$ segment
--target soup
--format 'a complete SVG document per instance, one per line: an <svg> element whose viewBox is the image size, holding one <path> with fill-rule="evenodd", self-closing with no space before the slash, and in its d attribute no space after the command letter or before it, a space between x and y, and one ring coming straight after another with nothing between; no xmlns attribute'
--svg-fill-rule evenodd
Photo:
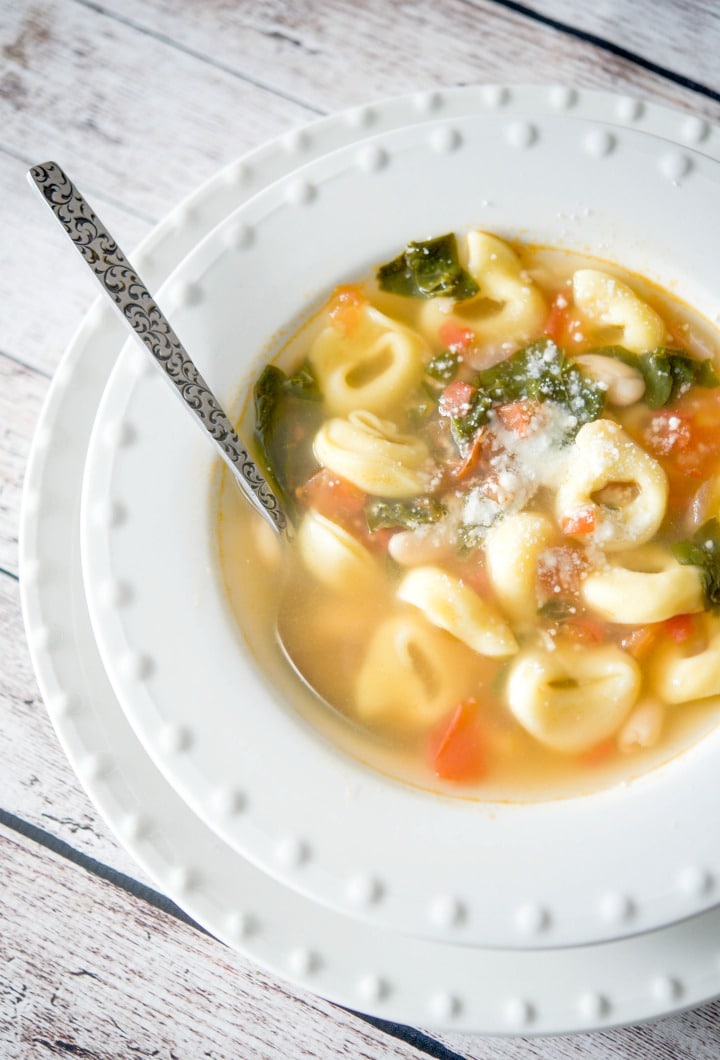
<svg viewBox="0 0 720 1060"><path fill-rule="evenodd" d="M423 786L479 798L538 798L589 790L644 772L690 745L715 724L720 693L720 382L715 373L719 338L703 318L650 282L613 265L559 250L507 242L484 231L414 243L363 283L339 287L282 356L288 370L269 364L254 385L257 455L289 507L295 526L289 577L278 577L277 543L231 485L222 486L218 526L222 569L238 624L265 666L276 667L275 628L280 612L284 637L302 673L333 709L298 695L313 722L371 765Z"/></svg>

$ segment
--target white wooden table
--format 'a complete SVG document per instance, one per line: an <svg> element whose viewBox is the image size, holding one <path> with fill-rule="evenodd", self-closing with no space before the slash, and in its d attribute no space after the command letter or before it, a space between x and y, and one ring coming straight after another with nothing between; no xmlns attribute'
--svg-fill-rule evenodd
<svg viewBox="0 0 720 1060"><path fill-rule="evenodd" d="M714 0L675 0L577 5L567 0L427 0L395 5L382 0L308 0L234 0L0 0L0 377L0 1057L231 1057L553 1057L714 1058L720 1055L720 1001L643 1026L592 1034L540 1039L471 1038L401 1027L363 1018L284 985L201 931L157 891L113 838L83 791L60 748L33 678L20 612L18 576L18 520L23 474L38 413L64 347L95 296L96 291L25 184L25 170L34 162L57 157L80 182L125 247L133 247L172 204L241 153L314 117L382 97L441 86L495 81L560 83L632 94L720 123L720 9Z"/></svg>

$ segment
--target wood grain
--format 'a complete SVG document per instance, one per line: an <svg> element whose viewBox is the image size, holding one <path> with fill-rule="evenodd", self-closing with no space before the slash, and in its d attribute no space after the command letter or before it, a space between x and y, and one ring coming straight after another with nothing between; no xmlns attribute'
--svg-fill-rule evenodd
<svg viewBox="0 0 720 1060"><path fill-rule="evenodd" d="M110 834L92 806L63 753L35 683L28 655L20 611L18 583L12 578L0 574L0 806L1 810L67 844L79 853L150 885L150 881Z"/></svg>
<svg viewBox="0 0 720 1060"><path fill-rule="evenodd" d="M596 0L593 4L579 5L571 0L529 0L526 7L542 16L557 20L578 31L590 34L608 42L613 42L643 59L663 67L668 71L703 84L716 93L720 93L720 71L711 50L705 47L707 40L717 34L720 28L720 10L715 0L670 0L646 4L646 17L642 17L643 2L635 3L631 31L627 32L627 11L614 0Z"/></svg>
<svg viewBox="0 0 720 1060"><path fill-rule="evenodd" d="M182 923L13 834L0 826L0 920L0 1042L3 1059L68 1055L107 1060L129 1057L224 1058L252 1058L352 1056L358 1060L373 1060L380 1055L391 1060L417 1060L423 1053L352 1015L312 996L289 990L204 933Z"/></svg>
<svg viewBox="0 0 720 1060"><path fill-rule="evenodd" d="M415 0L395 6L379 1L204 0L16 0L0 5L0 186L3 190L3 234L0 244L0 814L0 968L0 1057L4 1060L56 1057L318 1058L465 1057L469 1060L621 1060L711 1060L720 1055L719 1002L644 1027L539 1040L466 1037L376 1026L283 984L172 913L99 817L70 768L39 697L25 645L17 580L17 527L23 472L37 415L62 349L97 293L84 268L68 251L64 238L25 184L28 165L55 156L73 174L124 246L131 249L158 217L227 161L314 116L382 97L440 86L496 80L563 83L648 97L718 122L720 15L715 0L639 0L631 5L605 0L582 6L564 0Z"/></svg>
<svg viewBox="0 0 720 1060"><path fill-rule="evenodd" d="M104 0L103 9L162 39L169 38L244 77L324 111L343 108L377 97L415 91L422 88L502 80L561 83L590 88L617 88L691 108L717 118L719 106L578 37L556 31L493 0L426 0L391 6L381 0L335 0L295 4L287 0L271 0L260 5L238 5L231 0L217 0L190 8L165 0L148 5L142 0ZM657 8L664 10L663 32L679 28L687 18L678 2L666 10L662 4L649 6L647 20L640 11L632 25L655 24ZM710 51L696 48L695 76L700 80L717 70ZM618 18L606 36L633 45ZM661 63L670 47L657 54ZM574 23L571 12L566 10L568 24Z"/></svg>

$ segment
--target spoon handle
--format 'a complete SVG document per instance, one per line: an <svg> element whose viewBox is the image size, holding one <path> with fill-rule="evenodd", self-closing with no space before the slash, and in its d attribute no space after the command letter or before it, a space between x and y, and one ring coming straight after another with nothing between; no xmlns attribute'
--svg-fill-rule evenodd
<svg viewBox="0 0 720 1060"><path fill-rule="evenodd" d="M231 422L184 348L157 304L106 228L62 169L55 162L47 162L30 168L29 175L58 220L127 323L142 341L188 407L193 411L231 469L244 493L253 505L278 533L287 530L287 520L278 499L243 446Z"/></svg>

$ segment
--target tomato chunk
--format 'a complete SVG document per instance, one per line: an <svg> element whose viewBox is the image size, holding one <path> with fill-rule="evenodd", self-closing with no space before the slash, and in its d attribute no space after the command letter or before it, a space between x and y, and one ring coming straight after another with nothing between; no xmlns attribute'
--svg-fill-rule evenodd
<svg viewBox="0 0 720 1060"><path fill-rule="evenodd" d="M494 410L504 428L514 433L520 438L526 438L529 433L538 409L538 402L523 400L500 405Z"/></svg>
<svg viewBox="0 0 720 1060"><path fill-rule="evenodd" d="M565 535L572 536L583 536L593 533L596 527L596 513L593 507L589 506L579 510L571 515L560 518L560 528Z"/></svg>
<svg viewBox="0 0 720 1060"><path fill-rule="evenodd" d="M482 723L480 719L478 703L473 697L461 701L430 740L429 749L430 761L435 774L442 779L458 782L469 782L482 778L486 772L486 749Z"/></svg>
<svg viewBox="0 0 720 1060"><path fill-rule="evenodd" d="M363 510L367 495L352 483L326 468L317 471L299 490L299 500L316 510L327 518L344 525L348 520L353 521Z"/></svg>
<svg viewBox="0 0 720 1060"><path fill-rule="evenodd" d="M696 624L695 615L691 614L680 614L671 617L663 622L663 629L671 638L675 643L682 644L689 640L696 633Z"/></svg>
<svg viewBox="0 0 720 1060"><path fill-rule="evenodd" d="M475 340L475 334L471 329L463 327L452 321L448 321L438 328L438 336L441 343L450 350L455 353L460 353L472 346Z"/></svg>
<svg viewBox="0 0 720 1060"><path fill-rule="evenodd" d="M439 401L439 407L441 414L454 419L462 418L470 412L474 396L477 392L477 388L466 382L459 380L455 380L448 385L441 394Z"/></svg>
<svg viewBox="0 0 720 1060"><path fill-rule="evenodd" d="M347 336L352 335L361 322L363 308L367 302L357 285L345 285L336 288L328 305L329 316L335 326Z"/></svg>

